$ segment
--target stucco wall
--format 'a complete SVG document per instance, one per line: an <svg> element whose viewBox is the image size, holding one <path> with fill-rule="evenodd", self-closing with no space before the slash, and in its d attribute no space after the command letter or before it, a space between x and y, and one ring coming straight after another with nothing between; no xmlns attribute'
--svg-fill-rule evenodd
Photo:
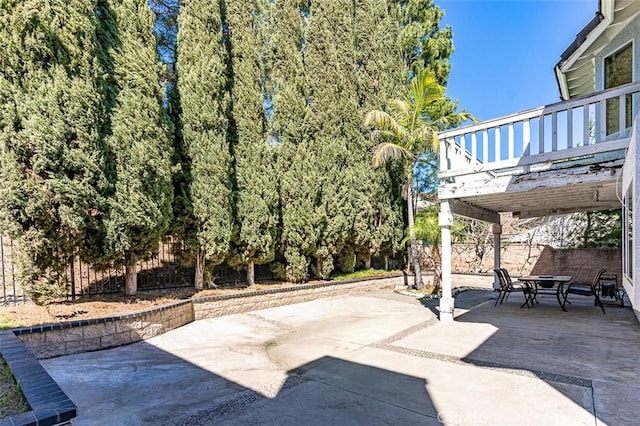
<svg viewBox="0 0 640 426"><path fill-rule="evenodd" d="M600 268L604 267L609 272L617 274L619 280L621 280L622 253L620 248L606 249L557 249L543 245L508 244L501 247L501 266L507 269L512 276L535 274L533 275L553 274L572 275L574 280L589 282ZM482 262L478 264L475 246L470 244L455 244L452 249L452 273L468 273L472 272L489 273L493 271L494 263L493 246L488 246Z"/></svg>

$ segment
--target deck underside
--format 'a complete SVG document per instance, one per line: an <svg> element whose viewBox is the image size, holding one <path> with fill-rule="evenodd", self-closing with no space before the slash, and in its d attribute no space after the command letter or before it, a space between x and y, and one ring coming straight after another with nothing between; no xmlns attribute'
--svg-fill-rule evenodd
<svg viewBox="0 0 640 426"><path fill-rule="evenodd" d="M624 163L624 153L622 152L602 162L602 158L580 159L551 164L536 171L522 171L486 174L481 173L443 183L440 188L439 199L450 201L452 211L457 214L491 222L497 222L499 213L509 212L518 217L536 217L584 211L593 211L619 208L620 202L618 198L622 167Z"/></svg>

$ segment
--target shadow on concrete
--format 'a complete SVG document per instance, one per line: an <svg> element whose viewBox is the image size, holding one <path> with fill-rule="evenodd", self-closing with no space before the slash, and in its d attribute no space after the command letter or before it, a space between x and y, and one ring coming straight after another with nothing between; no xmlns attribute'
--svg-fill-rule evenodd
<svg viewBox="0 0 640 426"><path fill-rule="evenodd" d="M490 300L494 300L495 301L493 292L489 290L469 290L463 289L454 293L454 304L456 309L461 310L468 310ZM437 317L439 317L439 308L440 300L434 298L424 297L419 300L422 305L427 308Z"/></svg>
<svg viewBox="0 0 640 426"><path fill-rule="evenodd" d="M288 377L276 396L270 398L254 392L245 393L243 397L182 419L176 425L198 425L202 424L221 425L288 425L371 424L441 424L437 419L437 412L427 393L425 379L402 374L329 356L325 356L287 373Z"/></svg>
<svg viewBox="0 0 640 426"><path fill-rule="evenodd" d="M329 356L325 356L287 372L280 385L274 387L274 371L266 372L262 381L258 376L253 383L231 380L199 366L197 358L189 361L144 342L91 354L80 354L66 357L64 365L57 362L51 373L79 407L78 416L74 421L74 426L104 424L139 425L233 425L244 424L277 425L378 424L439 424L436 411L427 393L425 379L397 373ZM244 366L246 372L251 373L251 366Z"/></svg>
<svg viewBox="0 0 640 426"><path fill-rule="evenodd" d="M521 300L514 298L494 308L491 291L464 291L457 295L457 322L435 324L415 300L395 304L398 295L392 292L385 301L362 297L296 305L196 322L153 339L118 348L42 361L44 366L79 408L74 426L105 424L237 425L418 424L511 424L543 422L547 424L590 423L635 424L640 372L640 326L629 308L608 307L606 316L586 300L573 303L568 312L562 312L554 299L542 298L534 309L520 309Z"/></svg>
<svg viewBox="0 0 640 426"><path fill-rule="evenodd" d="M640 326L631 308L622 308L615 304L607 304L605 316L590 298L575 298L566 313L561 311L554 296L541 297L540 303L530 309L520 309L521 300L516 298L495 307L493 301L483 303L457 317L456 321L462 325L487 324L495 328L495 332L485 341L461 359L465 362L477 366L530 373L544 380L565 396L583 407L593 406L593 415L606 424L637 424L637 397L640 393L640 362ZM587 392L578 392L583 387Z"/></svg>

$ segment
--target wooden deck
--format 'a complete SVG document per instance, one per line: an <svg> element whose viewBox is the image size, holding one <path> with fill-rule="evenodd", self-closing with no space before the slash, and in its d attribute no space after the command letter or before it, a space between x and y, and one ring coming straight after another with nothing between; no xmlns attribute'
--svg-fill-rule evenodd
<svg viewBox="0 0 640 426"><path fill-rule="evenodd" d="M510 212L519 217L543 216L580 211L612 209L620 206L617 192L626 151L629 145L633 113L640 107L640 83L634 83L611 90L600 92L590 96L550 105L440 133L440 199L448 201L454 213L497 223L497 213Z"/></svg>

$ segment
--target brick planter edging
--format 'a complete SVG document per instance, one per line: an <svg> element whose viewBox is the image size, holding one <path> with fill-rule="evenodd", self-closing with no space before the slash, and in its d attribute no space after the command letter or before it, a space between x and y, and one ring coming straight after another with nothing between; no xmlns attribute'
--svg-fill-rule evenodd
<svg viewBox="0 0 640 426"><path fill-rule="evenodd" d="M13 331L30 349L37 359L41 359L105 349L128 344L154 337L197 320L260 309L313 300L319 298L366 291L371 289L399 283L402 274L388 274L383 276L361 280L332 281L242 293L212 296L185 300L139 312L102 318L81 320L14 329Z"/></svg>
<svg viewBox="0 0 640 426"><path fill-rule="evenodd" d="M77 416L77 407L51 377L20 339L11 331L1 331L0 336L0 353L9 367L25 398L31 409L30 411L0 419L0 426L24 426L31 425L35 426L66 425L71 424L71 420Z"/></svg>

